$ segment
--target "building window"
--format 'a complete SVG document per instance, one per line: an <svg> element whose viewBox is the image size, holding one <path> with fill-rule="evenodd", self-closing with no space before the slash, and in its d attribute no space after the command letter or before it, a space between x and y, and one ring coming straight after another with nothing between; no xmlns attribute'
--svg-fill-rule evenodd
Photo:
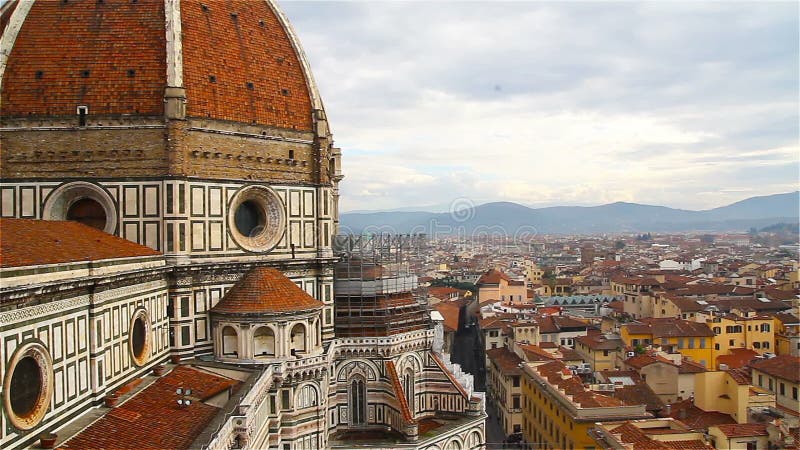
<svg viewBox="0 0 800 450"><path fill-rule="evenodd" d="M792 397L794 400L798 400L798 387L792 387Z"/></svg>
<svg viewBox="0 0 800 450"><path fill-rule="evenodd" d="M295 404L295 408L300 409L317 406L319 400L317 391L315 387L310 384L306 384L301 387L298 391L296 395Z"/></svg>
<svg viewBox="0 0 800 450"><path fill-rule="evenodd" d="M225 326L222 331L222 354L227 355L238 356L238 335L235 329L230 326Z"/></svg>
<svg viewBox="0 0 800 450"><path fill-rule="evenodd" d="M267 326L259 327L254 334L254 357L275 356L275 350L276 346L275 335L272 329Z"/></svg>
<svg viewBox="0 0 800 450"><path fill-rule="evenodd" d="M770 343L768 341L764 341L762 344L762 347L766 349L769 349L770 347Z"/></svg>
<svg viewBox="0 0 800 450"><path fill-rule="evenodd" d="M714 346L715 350L720 350L720 344L718 343L717 342Z"/></svg>
<svg viewBox="0 0 800 450"><path fill-rule="evenodd" d="M350 399L350 425L361 425L365 424L367 404L366 399L366 387L364 379L360 378L355 378L350 384L350 391L349 395Z"/></svg>
<svg viewBox="0 0 800 450"><path fill-rule="evenodd" d="M15 427L22 430L32 429L42 421L49 407L53 388L53 378L52 361L46 348L37 343L31 343L22 346L12 355L5 376L3 405L10 423Z"/></svg>
<svg viewBox="0 0 800 450"><path fill-rule="evenodd" d="M146 310L139 308L133 315L130 322L129 337L128 336L129 350L132 358L135 365L140 366L144 365L148 361L150 352L151 340L150 325L149 316Z"/></svg>
<svg viewBox="0 0 800 450"><path fill-rule="evenodd" d="M519 376L514 376L512 377L513 387L519 387L520 385L520 380Z"/></svg>
<svg viewBox="0 0 800 450"><path fill-rule="evenodd" d="M714 334L719 335L721 332L721 328L719 327L713 327L713 330Z"/></svg>
<svg viewBox="0 0 800 450"><path fill-rule="evenodd" d="M753 342L753 347L756 349L760 349L761 345L759 342Z"/></svg>
<svg viewBox="0 0 800 450"><path fill-rule="evenodd" d="M770 328L771 329L769 324L763 323L765 324L761 324L761 332L770 332Z"/></svg>

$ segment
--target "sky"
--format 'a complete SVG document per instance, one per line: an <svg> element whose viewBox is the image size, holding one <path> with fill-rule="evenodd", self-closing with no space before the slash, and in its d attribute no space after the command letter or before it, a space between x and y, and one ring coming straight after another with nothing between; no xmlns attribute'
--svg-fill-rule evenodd
<svg viewBox="0 0 800 450"><path fill-rule="evenodd" d="M410 2L282 2L283 7L304 47L324 102L336 145L342 149L344 179L341 183L341 211L406 208L440 210L460 201L460 206L497 201L511 201L531 206L592 205L623 201L705 210L749 197L797 190L800 170L798 8L797 2Z"/></svg>

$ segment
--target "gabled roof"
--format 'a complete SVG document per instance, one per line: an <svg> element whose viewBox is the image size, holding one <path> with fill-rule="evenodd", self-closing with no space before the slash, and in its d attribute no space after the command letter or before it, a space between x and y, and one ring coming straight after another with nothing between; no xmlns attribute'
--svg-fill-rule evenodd
<svg viewBox="0 0 800 450"><path fill-rule="evenodd" d="M258 267L253 269L237 282L210 312L216 313L239 314L280 313L311 310L321 308L324 304L308 294L275 268Z"/></svg>
<svg viewBox="0 0 800 450"><path fill-rule="evenodd" d="M2 218L0 222L0 267L6 268L105 260L115 259L159 256L159 252L150 248L109 234L81 223L69 221L52 221Z"/></svg>

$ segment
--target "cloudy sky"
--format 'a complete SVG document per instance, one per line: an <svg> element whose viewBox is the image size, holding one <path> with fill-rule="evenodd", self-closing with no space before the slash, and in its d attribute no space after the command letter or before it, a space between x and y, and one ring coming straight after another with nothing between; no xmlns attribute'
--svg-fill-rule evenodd
<svg viewBox="0 0 800 450"><path fill-rule="evenodd" d="M690 2L635 3L517 2L282 2L283 7L305 47L324 101L337 145L343 149L342 211L421 207L444 209L457 197L473 202L510 201L536 206L560 204L595 205L618 200L696 209L715 207L755 195L797 190L800 152L798 141L798 3Z"/></svg>

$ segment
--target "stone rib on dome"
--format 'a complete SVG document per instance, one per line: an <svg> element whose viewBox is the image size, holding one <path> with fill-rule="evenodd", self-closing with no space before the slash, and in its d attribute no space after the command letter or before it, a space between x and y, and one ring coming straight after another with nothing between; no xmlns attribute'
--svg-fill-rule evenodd
<svg viewBox="0 0 800 450"><path fill-rule="evenodd" d="M211 309L212 313L235 314L271 314L312 310L321 308L323 303L315 299L276 269L263 267L259 267L250 271L230 289L220 302Z"/></svg>

